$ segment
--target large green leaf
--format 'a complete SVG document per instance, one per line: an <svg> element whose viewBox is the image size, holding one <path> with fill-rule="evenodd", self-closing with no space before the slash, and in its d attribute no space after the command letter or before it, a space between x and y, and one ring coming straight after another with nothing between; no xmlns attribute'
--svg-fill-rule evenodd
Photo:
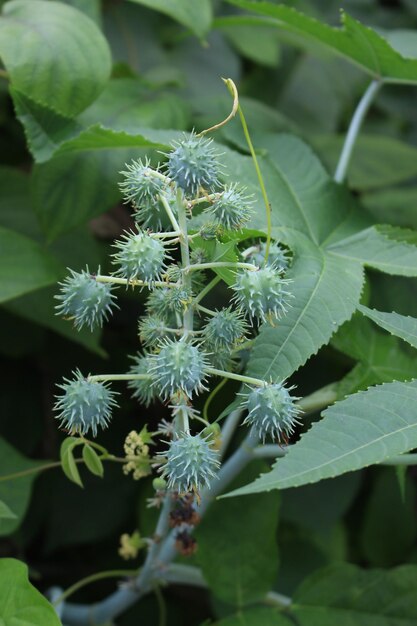
<svg viewBox="0 0 417 626"><path fill-rule="evenodd" d="M366 319L357 314L351 320L342 326L332 340L332 345L337 349L358 361L354 368L338 383L337 390L340 399L359 390L364 390L371 386L394 380L403 381L417 378L417 361L415 357L402 349L402 342L396 338L381 333Z"/></svg>
<svg viewBox="0 0 417 626"><path fill-rule="evenodd" d="M417 568L413 566L402 566L390 571L378 570L365 571L351 564L337 564L324 569L314 574L303 583L294 595L291 613L299 626L352 626L413 626L417 619L417 604L415 600L417 589Z"/></svg>
<svg viewBox="0 0 417 626"><path fill-rule="evenodd" d="M44 248L34 241L16 232L0 227L0 302L3 302L53 283L62 275L62 271L57 261Z"/></svg>
<svg viewBox="0 0 417 626"><path fill-rule="evenodd" d="M207 33L210 27L212 17L212 13L210 0L199 0L197 4L194 0L129 0L145 6L151 9L159 11L171 17L191 30L199 37L204 37Z"/></svg>
<svg viewBox="0 0 417 626"><path fill-rule="evenodd" d="M111 59L107 43L97 26L81 12L71 7L58 2L48 2L44 0L13 0L4 5L0 21L0 55L11 78L12 86L35 101L47 105L62 115L73 116L83 110L99 95L110 75Z"/></svg>
<svg viewBox="0 0 417 626"><path fill-rule="evenodd" d="M298 486L337 476L341 474L381 462L390 457L409 451L417 446L417 380L408 383L396 382L384 384L356 394L338 402L323 412L323 418L312 426L290 450L285 457L276 461L271 472L262 475L252 484L232 492L233 496Z"/></svg>
<svg viewBox="0 0 417 626"><path fill-rule="evenodd" d="M406 562L409 555L414 545L417 534L417 523L414 504L417 495L414 481L408 476L404 476L404 494L402 495L394 468L384 468L378 475L373 485L372 491L366 503L363 522L360 534L360 542L363 554L371 565L377 567L389 567Z"/></svg>
<svg viewBox="0 0 417 626"><path fill-rule="evenodd" d="M328 247L328 252L346 260L356 261L373 268L392 275L413 277L417 276L417 246L406 242L410 231L388 227L374 226L359 232ZM415 237L415 233L411 236Z"/></svg>
<svg viewBox="0 0 417 626"><path fill-rule="evenodd" d="M251 608L232 616L230 616L214 624L214 626L291 626L292 622L291 620L281 613L279 609L270 607L259 607L255 608Z"/></svg>
<svg viewBox="0 0 417 626"><path fill-rule="evenodd" d="M347 178L350 186L355 189L367 191L396 184L411 179L417 175L417 149L397 139L378 135L360 135L357 139L349 166ZM319 136L314 135L311 141L330 171L334 173L344 142L344 137L332 135Z"/></svg>
<svg viewBox="0 0 417 626"><path fill-rule="evenodd" d="M196 530L196 535L199 547L197 555L198 562L202 569L204 577L216 597L229 604L241 607L260 599L269 591L275 580L278 567L278 553L276 539L279 501L278 494L264 494L249 502L245 499L222 500L214 503L207 515ZM242 477L243 480L249 480L258 474L260 470L259 466L247 468Z"/></svg>
<svg viewBox="0 0 417 626"><path fill-rule="evenodd" d="M247 0L228 0L231 4L267 17L269 24L274 24L279 28L295 37L295 42L304 47L312 44L316 47L332 52L355 64L375 79L382 79L387 82L406 83L417 83L417 60L403 56L382 37L373 30L365 26L342 11L342 28L335 28L322 23L287 6L274 4L270 2L251 2Z"/></svg>
<svg viewBox="0 0 417 626"><path fill-rule="evenodd" d="M61 623L53 607L46 599L28 580L28 567L23 563L14 559L5 558L0 560L0 593L1 623L5 626L61 626Z"/></svg>
<svg viewBox="0 0 417 626"><path fill-rule="evenodd" d="M0 536L8 535L15 531L19 526L26 512L29 503L33 480L38 475L34 472L23 477L12 480L0 480L0 500L5 503L14 514L14 518L6 519L2 520L0 527ZM33 461L28 459L23 456L6 441L0 438L0 478L7 475L18 472L35 469L43 463L37 461Z"/></svg>
<svg viewBox="0 0 417 626"><path fill-rule="evenodd" d="M188 121L188 107L182 100L172 94L149 89L139 80L130 78L111 80L98 99L75 120L58 114L49 107L35 102L16 90L11 90L17 116L23 125L30 151L38 163L43 163L56 154L63 154L69 152L77 152L88 149L119 148L142 145L151 146L155 143L162 143L161 147L166 147L166 141L147 141L140 134L140 129L153 127L174 129L187 127Z"/></svg>
<svg viewBox="0 0 417 626"><path fill-rule="evenodd" d="M404 316L394 312L391 313L381 312L361 305L358 307L359 311L387 331L392 334L403 339L417 349L417 319L409 316Z"/></svg>

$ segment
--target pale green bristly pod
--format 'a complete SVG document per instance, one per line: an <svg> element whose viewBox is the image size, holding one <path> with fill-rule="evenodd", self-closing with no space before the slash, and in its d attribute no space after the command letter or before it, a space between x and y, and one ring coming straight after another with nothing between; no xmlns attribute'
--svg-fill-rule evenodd
<svg viewBox="0 0 417 626"><path fill-rule="evenodd" d="M96 276L91 274L87 267L87 271L75 272L70 269L70 276L66 277L62 283L59 283L61 288L61 293L55 296L55 299L60 300L60 304L56 306L57 314L73 319L75 327L79 330L85 326L89 327L91 331L97 326L101 327L108 317L112 312L112 308L117 307L115 303L115 297L112 291L112 285L100 283L96 280Z"/></svg>
<svg viewBox="0 0 417 626"><path fill-rule="evenodd" d="M112 391L107 385L101 382L92 381L84 377L78 369L72 380L64 379L64 383L57 385L65 392L58 397L54 408L59 414L55 417L60 420L62 427L73 433L84 435L90 431L96 437L98 428L106 428L110 420L112 409L118 405L115 399L116 392Z"/></svg>
<svg viewBox="0 0 417 626"><path fill-rule="evenodd" d="M168 487L180 493L192 491L199 491L204 487L209 487L211 482L215 477L220 464L218 452L211 447L209 441L211 437L202 437L200 434L192 435L188 433L181 433L177 438L170 442L162 472L162 477L167 480Z"/></svg>
<svg viewBox="0 0 417 626"><path fill-rule="evenodd" d="M294 403L299 398L292 397L289 392L293 388L288 388L282 383L271 383L261 387L254 388L245 393L243 405L249 411L243 423L249 424L263 442L268 437L279 441L286 440L294 431L295 426L299 424L300 408Z"/></svg>

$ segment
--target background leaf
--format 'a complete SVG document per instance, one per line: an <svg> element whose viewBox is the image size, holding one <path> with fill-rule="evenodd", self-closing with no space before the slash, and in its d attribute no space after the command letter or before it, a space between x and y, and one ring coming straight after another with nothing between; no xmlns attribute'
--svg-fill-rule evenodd
<svg viewBox="0 0 417 626"><path fill-rule="evenodd" d="M33 481L36 477L38 473L34 472L23 477L8 481L0 481L0 500L9 507L16 517L2 520L0 527L0 536L8 535L15 531L19 526L26 512L29 503ZM43 464L42 462L29 460L22 455L7 442L0 438L0 477L4 476L17 472L33 469Z"/></svg>
<svg viewBox="0 0 417 626"><path fill-rule="evenodd" d="M408 316L404 316L394 312L390 313L383 312L360 305L358 308L361 313L366 316L391 334L401 338L417 349L417 319Z"/></svg>
<svg viewBox="0 0 417 626"><path fill-rule="evenodd" d="M199 0L198 4L193 0L129 0L137 3L155 10L160 11L176 20L194 32L197 36L202 37L208 32L212 17L210 0Z"/></svg>
<svg viewBox="0 0 417 626"><path fill-rule="evenodd" d="M319 48L332 51L358 66L374 78L390 82L404 82L413 83L417 82L417 60L405 58L375 31L365 26L342 11L342 28L331 27L291 8L283 5L278 6L270 2L250 2L246 0L229 0L230 3L241 8L272 18L268 23L275 23L277 27L298 37L295 41L304 46L312 43Z"/></svg>
<svg viewBox="0 0 417 626"><path fill-rule="evenodd" d="M75 115L84 109L99 95L110 75L111 59L107 43L96 25L82 13L71 7L58 2L48 2L44 0L13 0L4 5L0 23L0 55L11 77L12 85L22 93L36 101L47 105L62 115Z"/></svg>
<svg viewBox="0 0 417 626"><path fill-rule="evenodd" d="M213 503L208 514L197 528L196 533L198 544L197 560L214 595L226 603L240 607L260 599L269 591L276 575L278 564L278 556L276 540L276 529L278 521L278 510L279 500L277 494L265 494L249 501L241 498ZM251 466L242 476L243 481L259 472L259 463L257 467Z"/></svg>
<svg viewBox="0 0 417 626"><path fill-rule="evenodd" d="M62 273L59 263L44 249L40 245L26 237L7 229L0 227L0 303L56 282Z"/></svg>
<svg viewBox="0 0 417 626"><path fill-rule="evenodd" d="M61 623L52 605L46 600L44 596L31 585L28 579L28 570L26 565L21 562L14 559L5 558L0 560L0 605L2 608L2 619L5 626L23 623L27 626L60 626Z"/></svg>

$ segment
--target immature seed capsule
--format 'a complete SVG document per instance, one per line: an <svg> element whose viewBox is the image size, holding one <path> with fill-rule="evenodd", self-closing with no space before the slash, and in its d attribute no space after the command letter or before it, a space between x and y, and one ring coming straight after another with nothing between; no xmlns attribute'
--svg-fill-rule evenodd
<svg viewBox="0 0 417 626"><path fill-rule="evenodd" d="M221 169L217 153L212 144L212 140L202 137L198 137L193 133L188 137L184 136L184 139L174 144L174 149L166 155L168 157L167 166L167 171L169 176L187 195L194 196L198 194L200 188L211 190L219 185L219 175Z"/></svg>
<svg viewBox="0 0 417 626"><path fill-rule="evenodd" d="M293 432L295 425L300 423L298 417L300 414L300 410L293 402L299 398L291 397L289 392L291 389L286 388L283 383L277 383L255 388L248 392L245 399L244 404L248 410L248 415L243 422L251 426L253 429L263 441L268 437L279 441L287 439Z"/></svg>
<svg viewBox="0 0 417 626"><path fill-rule="evenodd" d="M151 283L159 278L165 266L164 262L166 252L163 244L158 240L143 232L135 233L131 232L124 235L121 240L114 243L119 252L113 255L114 259L113 263L119 266L116 274L128 280L140 280Z"/></svg>
<svg viewBox="0 0 417 626"><path fill-rule="evenodd" d="M250 318L257 318L263 321L270 321L275 318L279 318L286 312L292 294L287 290L287 286L291 281L282 278L279 273L271 267L265 267L255 271L243 271L237 274L236 281L232 288L235 292L233 299L237 304L241 308L248 314Z"/></svg>
<svg viewBox="0 0 417 626"><path fill-rule="evenodd" d="M75 376L74 380L65 379L63 384L58 385L64 392L62 396L57 396L57 401L53 409L60 413L55 417L61 421L61 426L67 429L72 433L86 434L91 430L94 437L97 435L97 427L105 428L110 420L112 408L117 406L115 399L116 393L110 390L104 383L92 381L84 377L78 369L74 374Z"/></svg>
<svg viewBox="0 0 417 626"><path fill-rule="evenodd" d="M147 157L144 162L140 159L136 161L134 159L130 164L126 164L127 170L120 172L124 177L124 181L118 185L126 202L131 202L135 208L140 208L145 206L151 208L157 201L159 195L168 184L161 176L158 176L158 171L150 167L150 161Z"/></svg>
<svg viewBox="0 0 417 626"><path fill-rule="evenodd" d="M212 349L232 349L237 343L243 339L248 327L240 312L234 310L229 307L216 312L204 327L202 332L204 341L210 351Z"/></svg>
<svg viewBox="0 0 417 626"><path fill-rule="evenodd" d="M204 385L206 360L205 355L199 351L197 347L182 340L178 341L173 341L167 340L158 355L155 355L150 370L154 382L155 388L162 398L166 399L182 390L189 397L205 389Z"/></svg>
<svg viewBox="0 0 417 626"><path fill-rule="evenodd" d="M166 322L162 318L155 315L149 315L151 316L146 316L140 319L138 327L140 340L144 346L151 348L156 346L164 339L168 338L171 334L167 328Z"/></svg>
<svg viewBox="0 0 417 626"><path fill-rule="evenodd" d="M97 281L95 276L91 275L87 267L87 271L82 271L79 273L70 270L71 276L65 278L63 282L58 284L61 286L61 294L53 296L62 303L56 306L57 314L67 317L72 318L77 329L81 329L86 324L92 331L95 326L102 326L104 320L108 320L108 315L112 313L112 307L117 306L115 303L115 296L111 293L112 287L109 283L101 283Z"/></svg>
<svg viewBox="0 0 417 626"><path fill-rule="evenodd" d="M286 250L277 243L271 242L268 256L267 265L279 272L283 273L288 269L289 261ZM249 254L244 254L245 259L248 263L252 263L258 267L262 267L265 261L266 247L266 242L262 241L262 242L250 249L251 250Z"/></svg>
<svg viewBox="0 0 417 626"><path fill-rule="evenodd" d="M223 226L227 230L240 230L250 220L252 213L253 200L246 194L244 189L239 189L238 185L233 184L224 188L223 192L219 196L205 212L209 214L211 218Z"/></svg>
<svg viewBox="0 0 417 626"><path fill-rule="evenodd" d="M136 375L145 375L149 378L128 381L128 386L133 392L132 397L137 398L141 404L148 406L158 397L155 389L152 385L152 377L150 373L154 359L153 355L139 353L131 358L136 362L129 368L129 374Z"/></svg>
<svg viewBox="0 0 417 626"><path fill-rule="evenodd" d="M167 460L162 472L162 476L167 480L169 488L179 492L183 493L195 490L198 491L205 486L209 487L212 480L216 475L217 470L220 464L218 452L212 448L207 440L200 435L192 435L188 433L183 433L179 438L175 439L170 443L168 451L166 455Z"/></svg>

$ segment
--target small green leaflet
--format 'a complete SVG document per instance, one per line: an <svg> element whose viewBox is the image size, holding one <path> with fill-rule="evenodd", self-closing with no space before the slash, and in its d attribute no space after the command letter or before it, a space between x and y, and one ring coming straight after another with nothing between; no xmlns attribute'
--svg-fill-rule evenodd
<svg viewBox="0 0 417 626"><path fill-rule="evenodd" d="M390 313L386 312L382 312L360 305L359 304L358 310L364 315L393 335L399 337L417 349L417 319L409 316L405 316L394 312Z"/></svg>
<svg viewBox="0 0 417 626"><path fill-rule="evenodd" d="M371 28L365 26L344 12L341 13L342 28L334 28L285 5L277 5L270 2L251 2L247 0L228 0L230 4L266 16L268 25L274 25L281 30L291 35L291 41L297 45L310 50L315 47L319 49L333 52L359 67L375 79L380 79L385 82L396 83L417 83L417 60L403 56L384 38Z"/></svg>

